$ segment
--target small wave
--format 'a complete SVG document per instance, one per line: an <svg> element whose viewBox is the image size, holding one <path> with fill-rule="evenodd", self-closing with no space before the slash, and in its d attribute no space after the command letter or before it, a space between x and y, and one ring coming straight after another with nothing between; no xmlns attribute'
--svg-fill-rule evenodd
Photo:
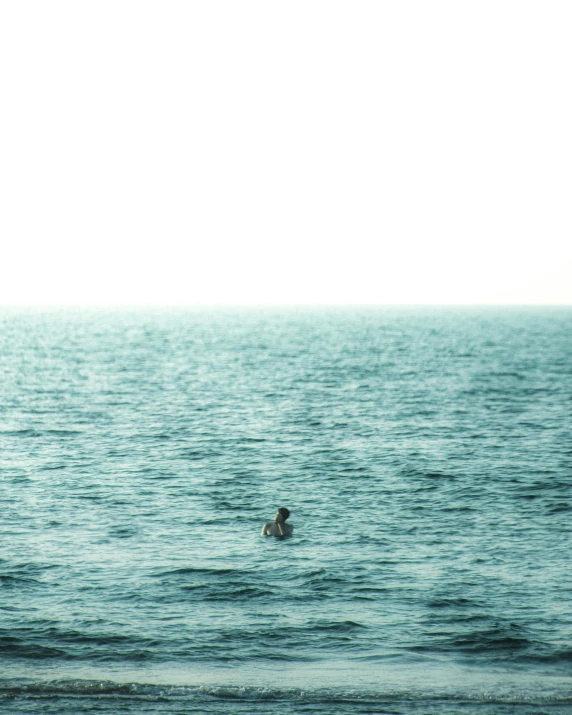
<svg viewBox="0 0 572 715"><path fill-rule="evenodd" d="M489 652L492 650L507 650L512 651L526 649L532 645L531 641L524 637L519 637L489 633L478 633L473 635L461 636L455 638L451 641L453 646L458 647L464 650L469 650L473 652Z"/></svg>
<svg viewBox="0 0 572 715"><path fill-rule="evenodd" d="M229 601L259 598L268 598L270 589L251 586L247 586L243 584L231 584L225 583L224 591L207 584L201 584L182 586L182 590L195 594L199 597L201 602L225 602Z"/></svg>
<svg viewBox="0 0 572 715"><path fill-rule="evenodd" d="M566 512L572 510L572 505L566 502L559 502L561 503L552 504L548 505L548 512L552 514L563 512Z"/></svg>
<svg viewBox="0 0 572 715"><path fill-rule="evenodd" d="M59 436L75 436L81 434L83 434L83 430L56 429L47 429L42 431L43 434Z"/></svg>
<svg viewBox="0 0 572 715"><path fill-rule="evenodd" d="M189 459L200 459L208 455L209 451L208 449L203 450L191 449L187 448L183 448L178 451L178 456L183 457Z"/></svg>
<svg viewBox="0 0 572 715"><path fill-rule="evenodd" d="M474 512L478 510L473 507L465 504L466 505L455 505L447 507L441 508L444 513L458 512L456 513Z"/></svg>
<svg viewBox="0 0 572 715"><path fill-rule="evenodd" d="M461 598L438 598L434 599L428 603L428 606L432 608L466 607L474 607L475 603L468 599L460 597Z"/></svg>
<svg viewBox="0 0 572 715"><path fill-rule="evenodd" d="M538 653L537 652L533 653L526 659L530 662L541 664L544 663L556 664L560 663L565 664L569 669L569 665L572 661L572 649L565 649L563 650L557 650L552 652Z"/></svg>
<svg viewBox="0 0 572 715"><path fill-rule="evenodd" d="M0 654L4 657L14 658L37 659L64 658L68 655L64 650L57 648L44 646L36 643L25 642L15 637L0 637Z"/></svg>
<svg viewBox="0 0 572 715"><path fill-rule="evenodd" d="M433 643L429 650L460 651L466 654L478 655L485 654L491 657L498 655L504 656L508 654L515 655L526 655L543 645L528 638L521 628L515 627L495 627L483 630L475 630L462 634L452 636L438 643Z"/></svg>
<svg viewBox="0 0 572 715"><path fill-rule="evenodd" d="M566 706L572 703L569 690L559 691L552 689L538 690L505 688L497 688L493 691L489 688L472 689L455 688L409 689L402 687L371 688L291 687L274 687L263 684L238 685L234 684L187 685L153 684L126 682L122 683L106 680L89 680L72 679L45 681L5 681L0 684L0 698L13 700L21 698L36 699L68 697L88 699L81 704L90 708L89 699L94 698L94 704L103 696L110 698L139 698L146 706L155 701L163 703L172 701L178 712L181 705L203 707L202 711L208 711L208 703L240 701L253 703L264 701L296 706L324 706L342 704L368 707L367 712L381 712L378 708L403 704L423 709L418 712L426 712L428 705L431 710L441 703L451 706L470 705L525 705Z"/></svg>
<svg viewBox="0 0 572 715"><path fill-rule="evenodd" d="M357 629L365 629L366 626L358 622L350 620L346 620L344 621L317 621L308 625L312 631L341 632L355 631Z"/></svg>
<svg viewBox="0 0 572 715"><path fill-rule="evenodd" d="M25 428L27 429L5 430L0 431L1 435L9 437L39 437L46 436L69 437L74 437L83 433L82 431L78 430L54 429L39 429Z"/></svg>
<svg viewBox="0 0 572 715"><path fill-rule="evenodd" d="M12 437L40 437L43 433L40 431L32 429L21 429L19 430L5 430L0 432L3 436Z"/></svg>
<svg viewBox="0 0 572 715"><path fill-rule="evenodd" d="M138 529L134 527L130 526L117 526L110 529L108 533L110 537L121 539L130 538L138 534Z"/></svg>
<svg viewBox="0 0 572 715"><path fill-rule="evenodd" d="M0 574L0 586L4 588L20 588L26 586L38 586L42 583L36 579L25 576L21 576L9 574Z"/></svg>
<svg viewBox="0 0 572 715"><path fill-rule="evenodd" d="M187 575L218 576L225 576L238 572L234 569L228 568L209 568L183 567L154 574L152 574L152 577L174 576Z"/></svg>

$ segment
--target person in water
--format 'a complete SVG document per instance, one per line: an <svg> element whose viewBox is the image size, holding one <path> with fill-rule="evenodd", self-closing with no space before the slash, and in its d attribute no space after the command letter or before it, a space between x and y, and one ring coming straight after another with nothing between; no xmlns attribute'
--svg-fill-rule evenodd
<svg viewBox="0 0 572 715"><path fill-rule="evenodd" d="M278 509L273 522L265 523L262 529L261 535L282 536L291 536L294 528L292 524L287 524L286 521L290 515L290 512L287 508L283 507Z"/></svg>

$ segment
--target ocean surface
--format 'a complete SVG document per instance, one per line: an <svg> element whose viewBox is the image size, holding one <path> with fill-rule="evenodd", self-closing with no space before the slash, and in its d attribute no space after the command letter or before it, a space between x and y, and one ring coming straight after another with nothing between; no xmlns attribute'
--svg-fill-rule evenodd
<svg viewBox="0 0 572 715"><path fill-rule="evenodd" d="M572 308L566 308L363 309L76 311L0 311L0 710L12 713L73 713L132 714L371 713L461 715L572 713ZM292 510L293 538L260 537L261 528L282 505Z"/></svg>

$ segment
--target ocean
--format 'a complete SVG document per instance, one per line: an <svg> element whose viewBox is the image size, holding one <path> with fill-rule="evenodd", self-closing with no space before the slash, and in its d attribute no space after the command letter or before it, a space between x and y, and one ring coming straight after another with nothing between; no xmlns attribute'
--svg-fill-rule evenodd
<svg viewBox="0 0 572 715"><path fill-rule="evenodd" d="M407 308L135 310L3 310L0 314L0 710L12 713L75 713L128 714L373 713L454 715L572 713L572 308L411 308ZM292 538L261 537L261 527L284 505L295 528Z"/></svg>

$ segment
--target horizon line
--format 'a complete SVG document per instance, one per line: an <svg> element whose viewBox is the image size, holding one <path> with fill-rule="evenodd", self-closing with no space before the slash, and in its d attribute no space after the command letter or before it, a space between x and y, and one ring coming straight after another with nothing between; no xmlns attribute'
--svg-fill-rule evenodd
<svg viewBox="0 0 572 715"><path fill-rule="evenodd" d="M572 303L397 303L330 303L164 303L81 303L28 303L0 304L0 310L132 310L190 310L267 309L328 309L423 308L488 308L492 309L507 308L572 308Z"/></svg>

